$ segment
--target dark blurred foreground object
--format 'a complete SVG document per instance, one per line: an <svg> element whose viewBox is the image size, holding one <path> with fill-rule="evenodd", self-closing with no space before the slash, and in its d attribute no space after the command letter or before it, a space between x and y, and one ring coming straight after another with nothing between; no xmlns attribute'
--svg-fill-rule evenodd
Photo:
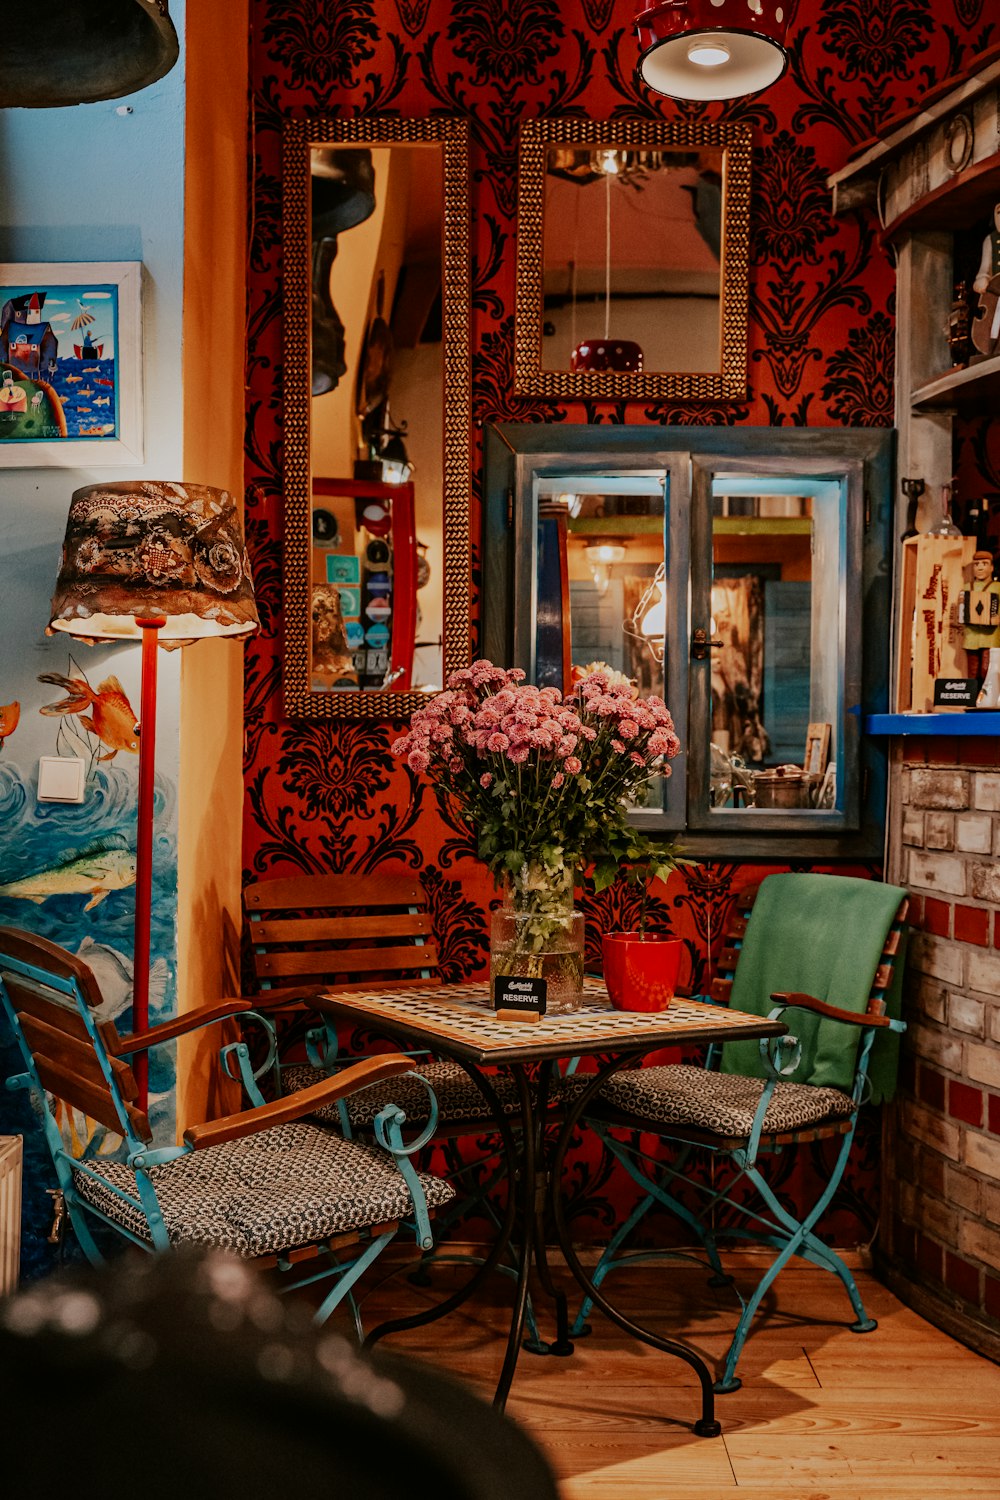
<svg viewBox="0 0 1000 1500"><path fill-rule="evenodd" d="M16 5L5 11L0 59L0 107L59 107L121 97L147 87L169 72L179 57L179 44L175 29L169 18L167 0L57 0L45 0L40 8Z"/></svg>
<svg viewBox="0 0 1000 1500"><path fill-rule="evenodd" d="M290 1495L327 1496L342 1500L398 1500L405 1495L454 1500L557 1500L556 1484L541 1454L519 1428L471 1393L433 1369L383 1354L366 1356L338 1334L311 1327L308 1308L276 1299L258 1272L219 1252L181 1251L170 1257L130 1257L106 1268L55 1276L0 1304L0 1404L6 1433L18 1435L4 1456L4 1493L31 1494L37 1485L77 1500L104 1500L132 1485L147 1500L283 1500ZM72 1426L53 1442L55 1404L71 1416Z"/></svg>

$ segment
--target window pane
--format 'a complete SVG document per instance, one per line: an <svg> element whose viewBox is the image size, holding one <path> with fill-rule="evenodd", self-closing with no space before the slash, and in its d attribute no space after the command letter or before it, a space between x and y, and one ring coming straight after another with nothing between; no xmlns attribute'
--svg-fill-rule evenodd
<svg viewBox="0 0 1000 1500"><path fill-rule="evenodd" d="M535 679L540 685L570 686L563 679L576 669L600 662L636 681L641 692L663 694L665 613L664 574L665 479L663 475L571 476L540 483L538 507Z"/></svg>
<svg viewBox="0 0 1000 1500"><path fill-rule="evenodd" d="M805 810L820 805L821 788L827 807L835 803L835 771L825 778L828 761L836 766L839 698L840 579L842 538L841 483L800 477L778 478L716 475L712 489L712 514L710 796L713 809Z"/></svg>

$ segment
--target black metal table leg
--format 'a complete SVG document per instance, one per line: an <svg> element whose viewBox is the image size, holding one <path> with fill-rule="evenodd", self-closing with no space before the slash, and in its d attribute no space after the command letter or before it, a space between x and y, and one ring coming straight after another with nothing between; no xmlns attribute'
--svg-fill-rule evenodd
<svg viewBox="0 0 1000 1500"><path fill-rule="evenodd" d="M512 1186L499 1233L488 1253L470 1278L459 1290L443 1301L408 1317L391 1319L377 1326L364 1338L364 1347L368 1349L389 1334L427 1325L459 1308L483 1283L511 1244L517 1207L517 1195ZM464 1068L480 1089L492 1113L503 1143L510 1183L515 1184L518 1174L519 1155L510 1124L503 1111L495 1091L487 1078L478 1071L462 1062Z"/></svg>
<svg viewBox="0 0 1000 1500"><path fill-rule="evenodd" d="M551 1079L555 1064L550 1061L542 1064L539 1077L536 1107L535 1178L534 1210L535 1224L534 1260L540 1284L555 1306L556 1336L550 1343L525 1341L524 1348L534 1354L567 1357L574 1352L574 1345L569 1336L568 1300L564 1291L555 1285L548 1260L546 1237L546 1216L555 1181L546 1161L545 1134Z"/></svg>
<svg viewBox="0 0 1000 1500"><path fill-rule="evenodd" d="M574 1278L594 1304L615 1324L640 1341L683 1360L695 1371L701 1387L701 1417L693 1425L694 1434L704 1437L715 1437L721 1434L721 1425L715 1415L715 1399L712 1374L704 1360L690 1347L676 1340L664 1338L633 1322L618 1310L593 1283L575 1253L568 1232L558 1187L563 1160L574 1129L588 1103L599 1091L609 1076L630 1060L626 1055L599 1066L591 1084L580 1092L568 1108L551 1165L553 1216L558 1242Z"/></svg>
<svg viewBox="0 0 1000 1500"><path fill-rule="evenodd" d="M521 1190L522 1225L517 1261L517 1278L515 1299L503 1365L492 1405L499 1411L504 1410L516 1366L524 1328L529 1290L529 1282L534 1247L536 1183L536 1118L528 1079L524 1066L514 1065L512 1070L518 1085L522 1124L522 1147L517 1169L517 1180ZM517 1196L512 1188L509 1199L509 1206L514 1204Z"/></svg>

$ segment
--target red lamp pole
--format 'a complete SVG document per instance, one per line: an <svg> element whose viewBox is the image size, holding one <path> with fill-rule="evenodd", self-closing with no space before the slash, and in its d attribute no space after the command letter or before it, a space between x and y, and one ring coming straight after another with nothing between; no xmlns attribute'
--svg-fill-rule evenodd
<svg viewBox="0 0 1000 1500"><path fill-rule="evenodd" d="M149 1005L151 890L157 683L157 650L159 630L167 623L164 615L135 616L142 633L139 775L137 827L135 924L134 928L132 1029L135 1034L145 1031L149 1023ZM148 1103L148 1052L143 1052L133 1057L133 1069L138 1088L137 1106L144 1112Z"/></svg>

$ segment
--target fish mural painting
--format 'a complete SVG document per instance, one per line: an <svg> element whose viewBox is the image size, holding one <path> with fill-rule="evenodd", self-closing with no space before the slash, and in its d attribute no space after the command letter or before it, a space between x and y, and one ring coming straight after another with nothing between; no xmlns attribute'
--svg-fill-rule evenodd
<svg viewBox="0 0 1000 1500"><path fill-rule="evenodd" d="M133 985L133 964L129 957L110 945L98 942L88 935L84 937L77 950L77 955L90 968L98 982L104 1002L92 1013L97 1022L116 1020L131 1006ZM169 967L165 958L161 954L151 965L149 985L149 1000L151 1012L155 1014L162 1010L167 996L169 980Z"/></svg>
<svg viewBox="0 0 1000 1500"><path fill-rule="evenodd" d="M95 692L83 675L72 677L57 673L39 675L38 681L60 687L68 695L58 702L41 707L41 715L54 717L75 714L80 716L80 723L107 747L108 753L98 757L102 761L110 761L121 751L139 754L139 728L136 715L118 678L111 676L102 681Z"/></svg>
<svg viewBox="0 0 1000 1500"><path fill-rule="evenodd" d="M20 717L20 703L15 701L7 705L0 705L0 751L2 751L5 740L12 734L17 727Z"/></svg>
<svg viewBox="0 0 1000 1500"><path fill-rule="evenodd" d="M56 864L0 886L0 897L29 901L39 904L57 895L87 894L89 899L82 910L89 911L102 902L111 891L122 889L135 883L136 856L122 835L111 835L96 842L89 850L71 855Z"/></svg>

